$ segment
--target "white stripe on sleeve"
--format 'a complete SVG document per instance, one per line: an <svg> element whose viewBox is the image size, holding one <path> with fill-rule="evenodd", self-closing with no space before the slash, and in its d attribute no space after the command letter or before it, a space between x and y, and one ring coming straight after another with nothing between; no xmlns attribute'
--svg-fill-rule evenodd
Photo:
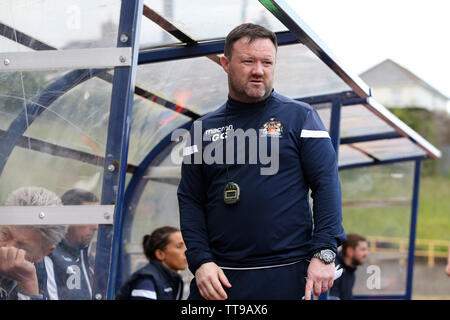
<svg viewBox="0 0 450 320"><path fill-rule="evenodd" d="M196 152L198 152L198 148L197 145L191 145L193 146L185 147L183 150L183 156L188 156Z"/></svg>
<svg viewBox="0 0 450 320"><path fill-rule="evenodd" d="M51 258L45 255L44 259L44 263L47 275L47 287L48 295L50 300L59 300L57 286L55 277L54 270L53 262Z"/></svg>
<svg viewBox="0 0 450 320"><path fill-rule="evenodd" d="M134 289L131 293L131 296L136 297L142 297L144 298L156 300L157 298L156 292L155 291L143 290L138 289Z"/></svg>
<svg viewBox="0 0 450 320"><path fill-rule="evenodd" d="M301 133L301 138L330 138L329 134L327 131L319 130L302 130Z"/></svg>

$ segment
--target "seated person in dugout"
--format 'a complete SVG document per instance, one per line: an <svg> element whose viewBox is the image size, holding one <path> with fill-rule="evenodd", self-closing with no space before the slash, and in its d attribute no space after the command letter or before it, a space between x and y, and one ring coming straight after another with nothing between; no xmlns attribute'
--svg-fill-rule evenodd
<svg viewBox="0 0 450 320"><path fill-rule="evenodd" d="M331 289L329 295L329 299L344 300L349 300L353 299L353 289L356 279L356 271L359 266L364 264L369 253L368 242L364 236L354 233L347 234L347 241L342 245L342 249L337 256L336 261L343 269L343 273L341 277L335 281L335 283Z"/></svg>
<svg viewBox="0 0 450 320"><path fill-rule="evenodd" d="M120 289L116 296L116 300L181 300L183 292L183 281L178 272L187 268L187 260L185 255L186 247L182 238L181 232L177 228L166 226L157 229L150 235L145 235L143 239L143 246L144 252L149 263L134 273L130 278Z"/></svg>
<svg viewBox="0 0 450 320"><path fill-rule="evenodd" d="M39 287L35 266L34 264L40 262L47 255L54 250L56 246L62 239L66 232L66 226L58 225L19 225L15 226L0 226L0 300L32 300L45 299ZM44 188L38 187L24 187L16 190L7 198L5 206L62 206L61 200L56 194Z"/></svg>
<svg viewBox="0 0 450 320"><path fill-rule="evenodd" d="M98 229L98 225L69 225L65 237L56 247L54 251L44 258L43 262L37 266L39 282L46 288L46 297L51 300L92 300L93 262L90 253L90 245L95 233ZM80 189L71 189L64 193L61 197L63 205L99 205L99 200L93 193Z"/></svg>

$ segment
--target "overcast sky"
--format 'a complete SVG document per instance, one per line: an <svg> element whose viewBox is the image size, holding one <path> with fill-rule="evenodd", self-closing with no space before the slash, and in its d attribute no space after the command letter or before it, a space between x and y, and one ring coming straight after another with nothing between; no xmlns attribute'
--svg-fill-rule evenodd
<svg viewBox="0 0 450 320"><path fill-rule="evenodd" d="M302 19L331 50L342 64L352 72L357 75L384 60L389 58L408 69L450 98L450 0L285 0Z"/></svg>

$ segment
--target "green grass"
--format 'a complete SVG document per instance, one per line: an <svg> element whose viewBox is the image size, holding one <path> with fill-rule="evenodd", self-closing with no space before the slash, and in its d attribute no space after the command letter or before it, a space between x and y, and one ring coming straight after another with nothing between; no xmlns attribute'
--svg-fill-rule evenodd
<svg viewBox="0 0 450 320"><path fill-rule="evenodd" d="M397 207L381 207L369 208L365 207L353 208L343 207L343 225L347 233L357 233L369 237L374 236L405 238L409 237L410 219L410 208L405 206Z"/></svg>
<svg viewBox="0 0 450 320"><path fill-rule="evenodd" d="M419 210L417 228L417 238L425 239L450 240L450 179L441 177L423 177L421 181L419 197Z"/></svg>
<svg viewBox="0 0 450 320"><path fill-rule="evenodd" d="M419 196L419 208L416 233L416 238L423 239L446 240L450 240L450 179L439 177L422 177L421 182ZM353 232L368 236L399 237L409 237L410 229L411 206L393 206L389 207L343 207L343 224L347 233Z"/></svg>

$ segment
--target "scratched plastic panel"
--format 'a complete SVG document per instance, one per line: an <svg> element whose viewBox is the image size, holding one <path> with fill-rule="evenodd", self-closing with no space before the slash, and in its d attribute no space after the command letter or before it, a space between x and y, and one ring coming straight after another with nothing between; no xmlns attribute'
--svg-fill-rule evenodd
<svg viewBox="0 0 450 320"><path fill-rule="evenodd" d="M155 147L168 135L170 135L172 131L191 120L191 118L177 112L177 109L171 109L164 107L169 102L158 99L156 97L148 99L135 95L133 107L132 126L131 128L128 161L130 164L139 165L145 157ZM165 145L161 147L167 147Z"/></svg>
<svg viewBox="0 0 450 320"><path fill-rule="evenodd" d="M199 41L220 38L224 38L233 28L242 23L247 22L251 22L259 24L273 31L285 31L288 29L280 22L257 0L231 0L225 1L193 0L189 1L181 0L145 0L144 4L155 11L160 15L170 22L178 29L193 39ZM170 43L171 39L167 38L166 43Z"/></svg>
<svg viewBox="0 0 450 320"><path fill-rule="evenodd" d="M73 1L45 0L38 1L22 0L6 0L1 2L0 19L0 34L10 36L14 41L22 38L25 46L39 46L35 40L48 46L59 49L103 48L108 47L116 47L121 1L117 0Z"/></svg>
<svg viewBox="0 0 450 320"><path fill-rule="evenodd" d="M76 187L93 191L100 197L106 141L112 87L110 83L96 77L92 70L74 71L4 73L0 74L1 84L0 104L2 123L0 141L2 179L0 179L0 201L4 200L9 193L21 186L45 186L59 195L71 188Z"/></svg>
<svg viewBox="0 0 450 320"><path fill-rule="evenodd" d="M395 132L395 129L384 121L363 105L352 105L343 107L341 113L341 138L353 137L376 134L387 133Z"/></svg>
<svg viewBox="0 0 450 320"><path fill-rule="evenodd" d="M408 251L410 232L412 191L414 178L414 162L402 162L388 165L366 167L340 171L342 190L343 214L343 225L347 234L356 233L366 237L369 243L369 254L364 264L358 267L355 280L354 295L393 295L406 294L406 279L408 264Z"/></svg>
<svg viewBox="0 0 450 320"><path fill-rule="evenodd" d="M278 92L291 98L301 98L334 93L338 93L351 90L349 86L321 60L305 46L301 44L284 46L279 47L277 55L277 62L275 66L275 74L274 87Z"/></svg>

